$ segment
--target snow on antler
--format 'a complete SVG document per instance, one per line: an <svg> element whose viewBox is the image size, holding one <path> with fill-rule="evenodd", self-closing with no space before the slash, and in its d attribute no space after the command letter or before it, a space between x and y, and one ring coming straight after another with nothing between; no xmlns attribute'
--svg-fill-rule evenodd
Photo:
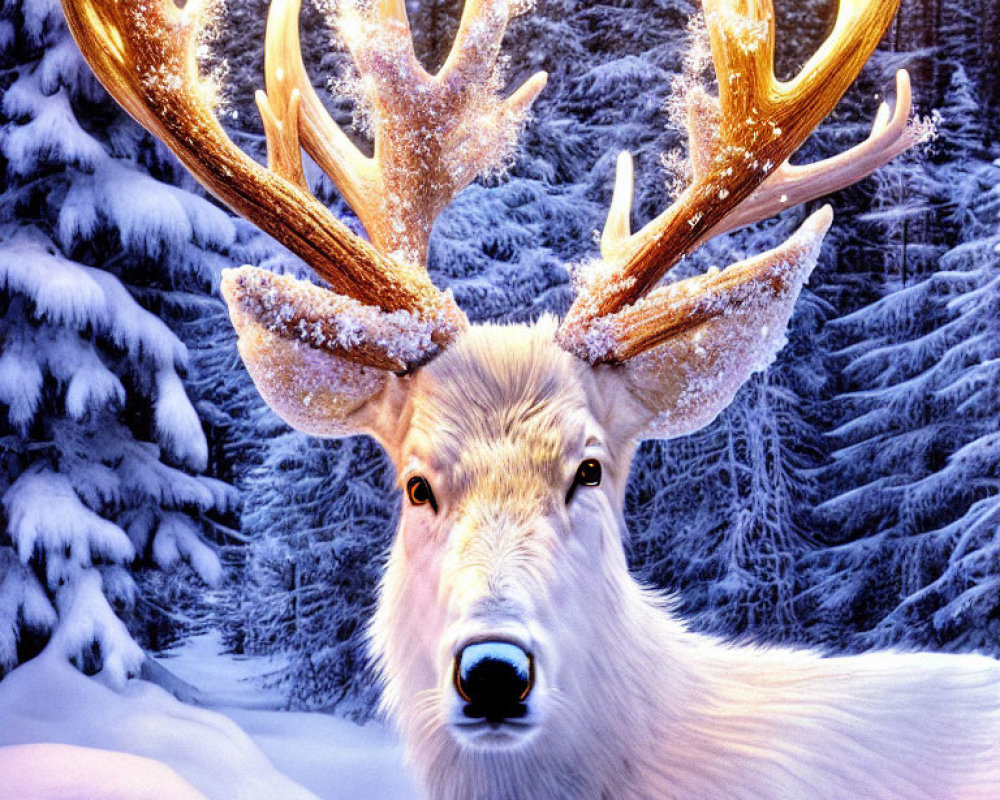
<svg viewBox="0 0 1000 800"><path fill-rule="evenodd" d="M376 248L396 259L422 265L426 262L428 238L435 219L452 198L477 176L502 170L509 160L528 109L545 84L546 73L536 73L507 99L500 98L502 79L497 65L501 41L510 18L527 9L513 6L506 0L468 0L450 55L436 75L429 75L416 58L403 0L382 0L363 7L351 0L340 7L336 25L357 69L357 80L340 82L350 87L374 144L374 156L365 157L330 117L311 86L302 63L298 32L299 0L277 0L272 3L268 23L266 68L267 94L285 105L297 91L302 98L300 118L302 145L331 178L357 214Z"/></svg>
<svg viewBox="0 0 1000 800"><path fill-rule="evenodd" d="M869 136L865 141L832 157L808 165L792 165L789 159L769 171L769 175L752 194L705 234L705 240L776 215L783 210L831 193L857 182L908 149L933 137L935 128L930 120L912 117L910 78L906 70L896 72L896 99L893 109L885 101L879 107ZM692 182L696 182L707 174L717 154L721 110L718 98L712 97L699 85L683 86L688 145L688 156ZM630 229L633 183L631 155L626 151L619 155L612 201L601 239L602 257L609 262L626 255L647 235L652 224L633 234Z"/></svg>
<svg viewBox="0 0 1000 800"><path fill-rule="evenodd" d="M442 208L476 176L500 169L509 157L528 108L545 83L545 73L538 73L503 101L499 95L501 81L497 65L501 39L514 9L504 0L468 0L451 53L437 75L429 75L416 59L404 4L398 0L384 0L364 9L351 1L340 9L337 25L357 67L356 96L374 142L374 156L365 157L327 113L306 75L298 37L300 0L274 0L268 18L265 63L267 92L258 92L257 101L265 125L270 170L297 186L305 187L299 143L327 173L359 217L376 249L395 263L423 272L431 227ZM322 434L331 433L363 400L381 388L385 379L371 369L406 371L428 361L468 325L448 293L443 293L435 314L428 318L395 308L383 308L248 267L227 276L222 289L241 337L240 348L260 390L291 424ZM325 380L315 381L316 370L327 375Z"/></svg>
<svg viewBox="0 0 1000 800"><path fill-rule="evenodd" d="M288 141L282 141L278 165L266 170L236 147L219 124L214 112L212 87L199 74L197 54L212 3L193 0L180 9L172 0L146 0L142 3L115 2L111 0L63 0L67 22L80 49L105 87L136 120L168 145L195 177L223 202L281 242L317 271L334 289L365 303L391 311L403 309L419 312L424 319L453 319L461 316L452 299L435 288L424 270L392 260L349 230L297 181L288 164L298 157ZM286 118L295 105L290 101L266 106L275 117L266 123L273 135L273 121ZM289 129L281 126L281 139L287 138Z"/></svg>
<svg viewBox="0 0 1000 800"><path fill-rule="evenodd" d="M930 140L936 134L932 120L911 116L911 91L909 75L906 70L898 70L895 77L896 97L892 110L886 102L880 103L870 134L865 141L832 157L808 165L793 165L787 160L774 169L766 180L737 208L709 232L707 239L770 217L785 209L834 192L859 181L913 146Z"/></svg>

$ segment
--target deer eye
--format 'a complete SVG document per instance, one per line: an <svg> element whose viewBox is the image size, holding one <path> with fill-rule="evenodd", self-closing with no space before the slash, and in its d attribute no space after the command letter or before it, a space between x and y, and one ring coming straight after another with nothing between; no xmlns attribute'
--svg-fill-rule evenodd
<svg viewBox="0 0 1000 800"><path fill-rule="evenodd" d="M430 504L435 513L438 511L436 500L429 484L423 476L413 476L407 482L406 487L406 491L409 502L415 506Z"/></svg>
<svg viewBox="0 0 1000 800"><path fill-rule="evenodd" d="M602 468L600 462L595 459L586 459L579 465L576 475L576 481L580 484L588 486L595 486L600 484L602 476Z"/></svg>
<svg viewBox="0 0 1000 800"><path fill-rule="evenodd" d="M596 486L601 483L602 475L602 468L600 462L595 459L586 459L580 464L574 477L574 480L566 496L566 504L570 502L578 486Z"/></svg>

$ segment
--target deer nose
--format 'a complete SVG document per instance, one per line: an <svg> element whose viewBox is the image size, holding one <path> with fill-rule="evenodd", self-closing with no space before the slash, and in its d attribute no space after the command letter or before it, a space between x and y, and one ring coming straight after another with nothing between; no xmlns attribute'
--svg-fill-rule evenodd
<svg viewBox="0 0 1000 800"><path fill-rule="evenodd" d="M458 693L467 703L463 710L466 716L472 718L484 718L490 722L501 722L506 719L523 717L527 712L526 700L531 690L533 681L533 667L531 658L520 646L499 640L466 645L457 658L455 666L455 686Z"/></svg>

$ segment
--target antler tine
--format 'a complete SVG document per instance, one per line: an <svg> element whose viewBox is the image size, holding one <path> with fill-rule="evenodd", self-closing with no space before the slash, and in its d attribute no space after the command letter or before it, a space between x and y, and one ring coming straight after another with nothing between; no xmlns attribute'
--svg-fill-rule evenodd
<svg viewBox="0 0 1000 800"><path fill-rule="evenodd" d="M404 26L409 33L409 24L404 0L379 0L377 7L377 12L380 19L387 20L394 20Z"/></svg>
<svg viewBox="0 0 1000 800"><path fill-rule="evenodd" d="M255 99L265 130L268 164L271 171L304 190L308 189L302 165L298 126L301 96L297 90L293 90L287 97L286 102L276 107L272 105L265 92L258 90L255 94Z"/></svg>
<svg viewBox="0 0 1000 800"><path fill-rule="evenodd" d="M606 264L600 280L592 280L577 297L558 334L563 344L583 356L582 332L596 320L639 300L678 260L715 234L727 229L726 220L786 161L837 103L883 35L899 4L899 0L841 0L833 31L796 77L786 83L776 79L773 72L774 16L771 0L702 0L719 87L717 101L698 91L690 97L689 122L694 180L668 209L634 235L628 235L623 200L615 204L612 224L606 228L602 249L618 258L618 263ZM913 141L898 131L900 112L884 130L880 129L862 148L814 168L787 168L777 176L785 180L791 174L793 182L777 192L777 201L792 188L799 197L816 197L825 186L841 187L862 177ZM752 214L775 213L778 207L769 189L752 201ZM903 77L900 107L908 107L908 85ZM615 195L619 200L631 194L630 186L616 186ZM619 169L619 180L631 183L631 170Z"/></svg>
<svg viewBox="0 0 1000 800"><path fill-rule="evenodd" d="M461 82L480 81L490 78L509 19L519 13L516 7L512 12L510 0L465 0L458 30L448 57L439 72L439 77Z"/></svg>
<svg viewBox="0 0 1000 800"><path fill-rule="evenodd" d="M632 237L631 230L631 214L634 198L634 166L631 154L627 151L623 151L618 155L613 193L605 225L602 232L600 243L602 258L609 263L617 261L625 252Z"/></svg>
<svg viewBox="0 0 1000 800"><path fill-rule="evenodd" d="M214 114L207 84L199 78L196 51L206 3L192 0L181 10L172 0L147 0L141 4L107 0L64 0L64 10L71 30L85 57L105 87L132 116L166 144L209 191L300 256L341 294L387 311L407 310L439 323L435 338L442 347L462 327L464 318L451 297L435 288L424 272L396 264L349 231L328 209L302 188L296 173L289 119L294 119L298 101L290 95L286 103L262 104L271 146L283 153L275 158L276 172L266 170L237 148L223 131Z"/></svg>
<svg viewBox="0 0 1000 800"><path fill-rule="evenodd" d="M784 210L837 191L859 181L932 134L933 130L929 123L911 122L912 105L910 80L907 70L898 70L895 77L896 97L893 109L883 101L876 114L871 132L865 141L832 157L808 165L792 165L787 159L745 200L704 235L705 240L768 218ZM648 234L655 221L633 235L627 223L631 215L633 187L631 156L624 151L619 158L612 199L602 239L602 259L611 262L622 256L642 237ZM689 99L689 119L702 121L718 119L718 102L697 89ZM705 172L710 154L703 140L690 142L689 149L694 179ZM695 129L693 122L689 132L703 136L712 132L702 125ZM628 170L622 170L622 159L628 155ZM622 206L623 198L628 198L627 206Z"/></svg>
<svg viewBox="0 0 1000 800"><path fill-rule="evenodd" d="M326 112L311 85L302 62L298 26L301 0L272 0L268 23L265 70L269 95L284 97L297 88L302 97L301 134L303 146L331 179L362 222L373 244L382 252L417 265L425 265L430 231L439 212L475 177L501 168L516 143L516 134L533 100L545 85L546 73L537 73L504 101L497 94L495 71L502 36L511 15L506 0L468 0L452 52L437 76L428 75L415 56L403 0L378 0L371 12L360 12L350 0L340 10L340 30L357 69L372 128L374 156L365 157Z"/></svg>
<svg viewBox="0 0 1000 800"><path fill-rule="evenodd" d="M363 208L368 198L379 191L377 174L373 160L362 153L327 112L307 76L302 57L298 31L301 0L272 0L268 14L265 45L265 83L268 97L280 104L297 91L302 98L298 120L298 132L304 148L336 185L346 201L354 209ZM396 0L386 0L397 5Z"/></svg>
<svg viewBox="0 0 1000 800"><path fill-rule="evenodd" d="M837 191L861 180L928 136L931 129L925 125L910 123L911 105L910 79L906 69L896 72L896 99L892 111L887 103L882 103L876 115L870 135L865 141L832 157L807 165L792 165L786 161L766 179L753 194L711 230L706 239L772 217L784 209Z"/></svg>

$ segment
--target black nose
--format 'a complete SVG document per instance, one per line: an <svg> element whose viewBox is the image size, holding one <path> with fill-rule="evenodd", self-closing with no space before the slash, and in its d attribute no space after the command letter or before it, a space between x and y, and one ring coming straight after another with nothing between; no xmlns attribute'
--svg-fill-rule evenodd
<svg viewBox="0 0 1000 800"><path fill-rule="evenodd" d="M523 717L527 712L525 701L532 688L533 673L531 657L520 647L509 642L496 641L478 643L465 646L456 660L455 673L455 685L459 695L468 702L463 710L465 715L472 718L484 718L491 722Z"/></svg>

